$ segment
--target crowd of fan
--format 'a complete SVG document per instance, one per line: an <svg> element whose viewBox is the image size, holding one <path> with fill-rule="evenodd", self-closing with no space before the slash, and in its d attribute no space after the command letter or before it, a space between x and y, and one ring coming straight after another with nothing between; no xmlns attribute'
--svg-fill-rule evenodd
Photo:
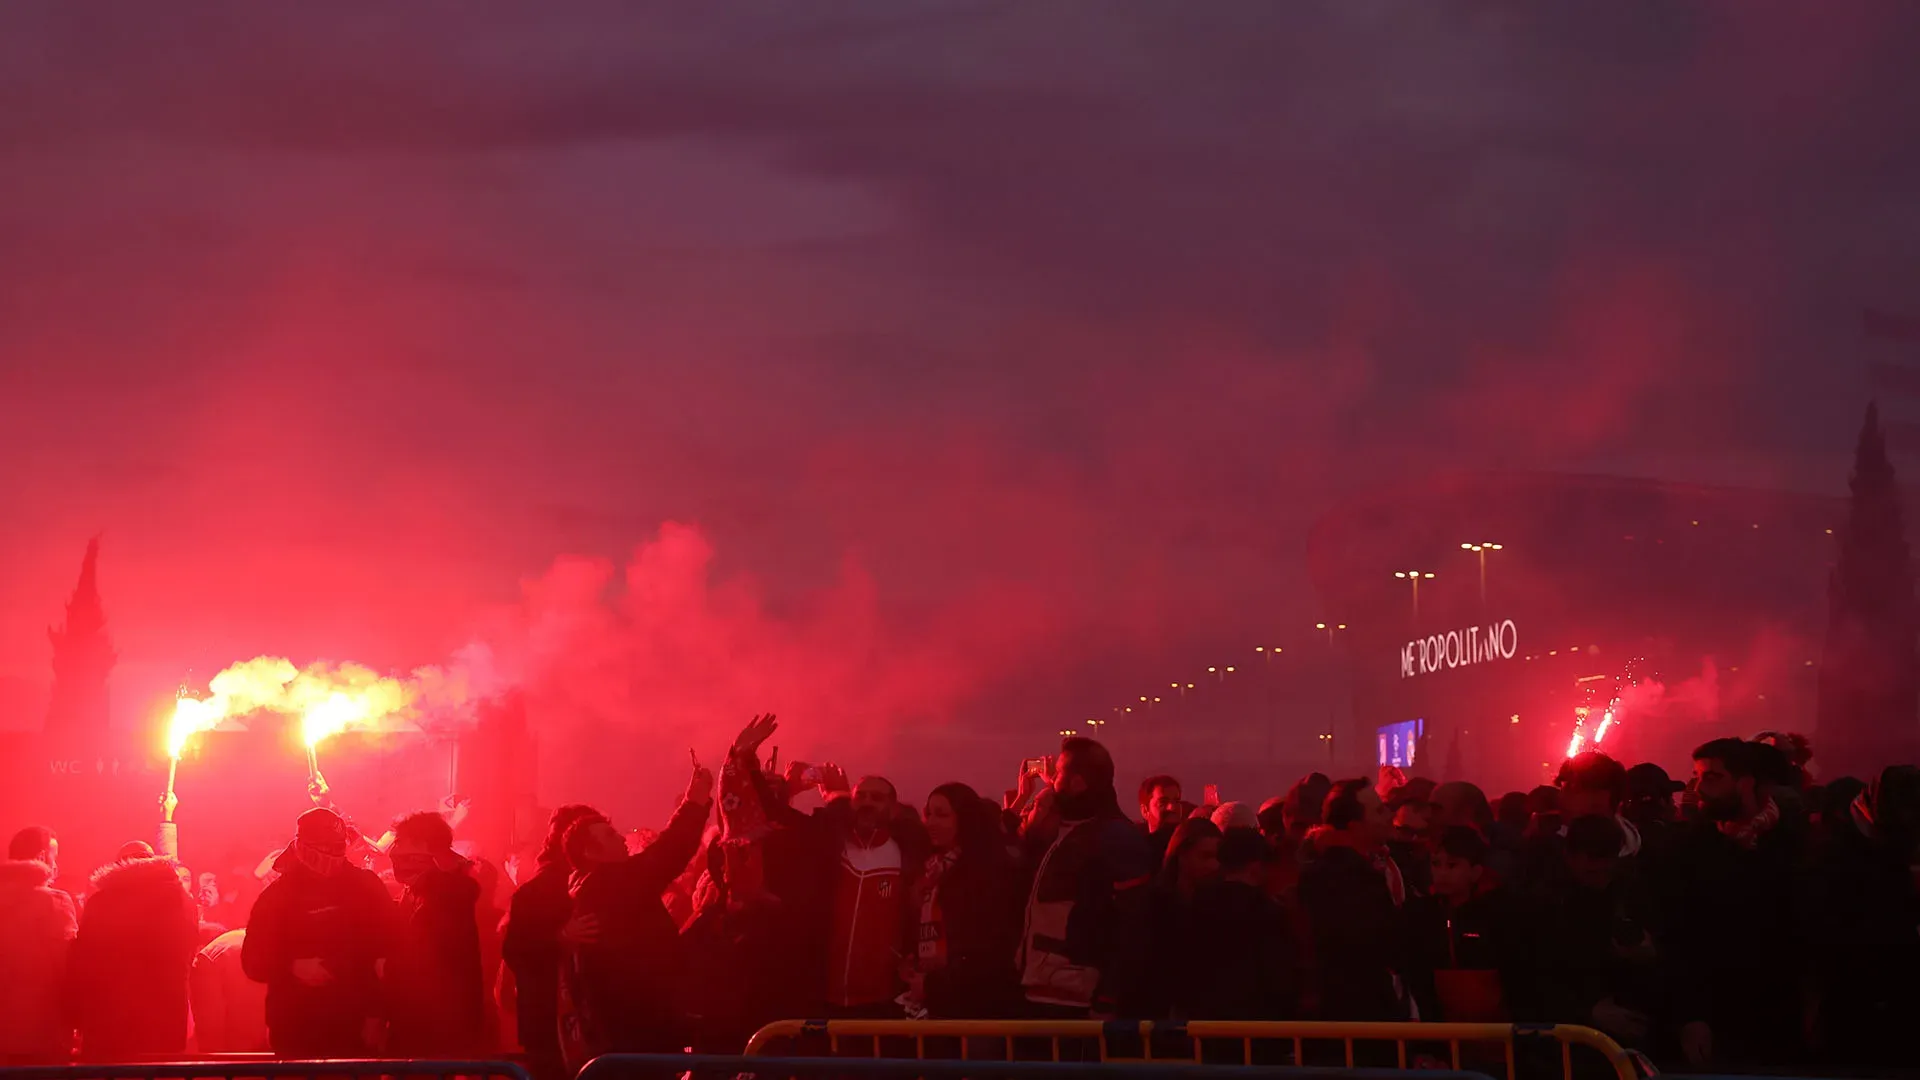
<svg viewBox="0 0 1920 1080"><path fill-rule="evenodd" d="M598 1052L737 1051L759 1025L780 1018L1082 1018L1554 1022L1590 1025L1656 1058L1703 1066L1903 1063L1905 1026L1920 1008L1920 770L1892 767L1872 782L1808 780L1803 742L1714 740L1696 750L1691 783L1591 752L1568 760L1554 785L1491 800L1472 783L1309 776L1264 805L1192 806L1168 775L1140 784L1138 823L1120 805L1109 752L1091 739L1067 738L1056 757L1022 766L1017 791L994 801L957 782L936 788L916 813L886 780L795 763L776 775L758 756L775 723L765 716L740 732L718 779L698 766L672 819L637 845L589 806L558 809L536 864L513 876L503 916L487 869L455 853L454 828L441 812L411 814L378 847L391 872L378 875L359 832L330 807L307 812L240 930L211 927L175 864L134 847L97 875L83 908L51 886L58 842L43 828L18 834L0 877L0 1060L42 1063L268 1049L284 1057L468 1056L521 1047L538 1077L561 1077ZM804 812L795 796L817 787L824 801Z"/></svg>

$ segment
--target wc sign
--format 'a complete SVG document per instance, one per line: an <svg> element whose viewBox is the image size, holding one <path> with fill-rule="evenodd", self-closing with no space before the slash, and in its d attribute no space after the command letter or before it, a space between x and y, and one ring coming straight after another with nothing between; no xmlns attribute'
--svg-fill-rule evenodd
<svg viewBox="0 0 1920 1080"><path fill-rule="evenodd" d="M1400 666L1402 679L1494 660L1512 659L1517 651L1517 629L1512 619L1501 622L1449 631L1410 641L1400 651Z"/></svg>

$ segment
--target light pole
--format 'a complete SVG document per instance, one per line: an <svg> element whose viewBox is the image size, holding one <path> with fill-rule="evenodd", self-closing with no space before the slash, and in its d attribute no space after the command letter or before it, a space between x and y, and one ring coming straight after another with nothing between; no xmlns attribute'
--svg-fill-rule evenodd
<svg viewBox="0 0 1920 1080"><path fill-rule="evenodd" d="M1396 571L1394 575L1397 579L1402 579L1410 581L1412 588L1412 605L1413 617L1417 623L1419 615L1419 586L1422 579L1431 580L1436 576L1433 572L1414 570Z"/></svg>
<svg viewBox="0 0 1920 1080"><path fill-rule="evenodd" d="M1330 763L1332 759L1337 692L1336 688L1330 688L1328 704L1328 719L1327 730L1320 738L1327 743ZM1334 643L1335 633L1347 630L1347 624L1318 622L1314 628L1326 634L1329 647L1329 662L1327 670L1331 672L1335 671L1334 656ZM1417 611L1417 591L1418 583L1416 578L1414 585Z"/></svg>
<svg viewBox="0 0 1920 1080"><path fill-rule="evenodd" d="M1483 609L1486 607L1487 597L1486 556L1489 551L1503 551L1503 545L1490 542L1462 543L1460 548L1478 555L1480 591Z"/></svg>

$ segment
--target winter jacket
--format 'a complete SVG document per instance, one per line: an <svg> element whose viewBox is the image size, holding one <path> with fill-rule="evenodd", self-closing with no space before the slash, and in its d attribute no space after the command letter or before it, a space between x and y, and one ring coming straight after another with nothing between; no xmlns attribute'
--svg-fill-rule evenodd
<svg viewBox="0 0 1920 1080"><path fill-rule="evenodd" d="M1821 1039L1817 1061L1889 1068L1912 1060L1908 1028L1920 1012L1920 989L1914 974L1920 971L1920 894L1905 853L1883 839L1866 836L1852 820L1835 831L1810 876L1811 907L1808 931L1810 954L1815 962L1809 974L1818 992Z"/></svg>
<svg viewBox="0 0 1920 1080"><path fill-rule="evenodd" d="M1795 869L1801 846L1795 822L1784 818L1748 849L1723 833L1710 821L1697 822L1686 834L1676 860L1677 886L1662 949L1672 960L1672 991L1675 1023L1705 1021L1712 1031L1716 1060L1730 1064L1784 1065L1798 1054L1801 1023L1800 987L1805 959Z"/></svg>
<svg viewBox="0 0 1920 1080"><path fill-rule="evenodd" d="M977 858L967 855L942 871L936 880L929 873L922 876L915 921L922 940L936 931L919 917L929 910L937 911L939 919L937 953L944 957L938 966L922 969L925 1005L932 1019L988 1019L1016 1014L1018 979L1014 962L1020 935L1020 888L1014 867L1001 851Z"/></svg>
<svg viewBox="0 0 1920 1080"><path fill-rule="evenodd" d="M1192 952L1174 989L1173 1012L1182 1018L1208 1020L1287 1020L1297 1018L1299 966L1288 921L1280 906L1255 885L1225 880L1202 885L1192 900L1188 938Z"/></svg>
<svg viewBox="0 0 1920 1080"><path fill-rule="evenodd" d="M376 963L392 954L396 918L394 904L380 878L364 868L349 865L328 876L316 875L294 860L282 857L282 875L265 889L252 910L242 950L243 967L250 979L267 984L267 1022L274 1051L282 1056L355 1057L370 1051L363 1041L366 1021L383 1016ZM296 960L317 958L326 964L332 980L319 988L305 985L292 973Z"/></svg>
<svg viewBox="0 0 1920 1080"><path fill-rule="evenodd" d="M84 1059L98 1061L181 1054L186 1050L189 1022L188 976L198 945L198 911L171 863L157 859L139 859L104 867L93 878L93 893L84 910L72 948L68 974L69 1000Z"/></svg>
<svg viewBox="0 0 1920 1080"><path fill-rule="evenodd" d="M1532 1020L1538 1011L1533 973L1535 939L1532 918L1506 889L1493 889L1451 909L1436 896L1409 902L1406 909L1411 943L1410 979L1422 1020L1449 1022L1479 1022L1497 1019L1487 1015L1461 1015L1460 1008L1477 1005L1500 1006L1500 1021ZM1498 987L1498 999L1463 1000L1461 992L1477 982L1473 989ZM1577 1022L1592 1023L1590 1016Z"/></svg>
<svg viewBox="0 0 1920 1080"><path fill-rule="evenodd" d="M1298 897L1311 931L1322 1019L1340 1021L1401 1021L1410 1019L1398 977L1407 967L1406 933L1401 910L1395 905L1385 877L1368 857L1349 847L1335 846L1319 852L1302 870Z"/></svg>
<svg viewBox="0 0 1920 1080"><path fill-rule="evenodd" d="M76 907L70 895L52 888L53 871L42 862L0 862L0 973L0 1062L24 1064L55 1064L65 1062L71 1052L72 1029L61 1009L70 946L77 929Z"/></svg>
<svg viewBox="0 0 1920 1080"><path fill-rule="evenodd" d="M1155 872L1150 846L1142 831L1116 812L1082 821L1064 821L1034 859L1033 882L1025 905L1019 962L1022 987L1027 1001L1043 1006L1110 1011L1117 1005L1111 979L1117 948L1126 935L1122 922L1140 918L1137 897Z"/></svg>
<svg viewBox="0 0 1920 1080"><path fill-rule="evenodd" d="M909 901L901 845L884 834L865 842L851 837L844 839L836 872L836 884L829 933L827 988L829 1005L844 1008L890 1003L899 993L898 974L909 916Z"/></svg>
<svg viewBox="0 0 1920 1080"><path fill-rule="evenodd" d="M666 887L682 872L699 848L709 807L683 801L657 840L640 853L576 876L572 889L574 916L592 916L600 922L597 940L572 948L563 963L561 1008L562 1046L569 1067L577 1068L596 1055L611 1052L675 1052L685 1045L678 1040L680 1006L676 999L683 966L677 930L661 899Z"/></svg>
<svg viewBox="0 0 1920 1080"><path fill-rule="evenodd" d="M401 1057L478 1057L484 1053L486 987L482 971L476 908L481 895L478 883L463 869L429 871L409 885L400 905L400 925L382 982L389 1024L388 1051Z"/></svg>
<svg viewBox="0 0 1920 1080"><path fill-rule="evenodd" d="M518 1038L531 1060L543 1063L558 1061L560 1050L558 1026L558 991L562 959L560 932L571 917L573 900L569 892L569 871L563 859L543 865L535 875L516 890L510 902L502 948L503 963L513 972Z"/></svg>
<svg viewBox="0 0 1920 1080"><path fill-rule="evenodd" d="M246 929L226 932L201 949L192 963L190 986L197 1049L201 1054L262 1053L271 1049L266 1020L266 987L248 978L241 960Z"/></svg>

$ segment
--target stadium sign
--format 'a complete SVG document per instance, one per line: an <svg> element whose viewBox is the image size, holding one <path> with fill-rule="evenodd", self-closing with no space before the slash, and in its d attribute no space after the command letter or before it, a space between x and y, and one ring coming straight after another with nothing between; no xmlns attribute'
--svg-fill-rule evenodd
<svg viewBox="0 0 1920 1080"><path fill-rule="evenodd" d="M1401 678L1408 678L1494 660L1512 659L1517 651L1517 631L1514 621L1510 620L1449 631L1410 641L1400 651Z"/></svg>

